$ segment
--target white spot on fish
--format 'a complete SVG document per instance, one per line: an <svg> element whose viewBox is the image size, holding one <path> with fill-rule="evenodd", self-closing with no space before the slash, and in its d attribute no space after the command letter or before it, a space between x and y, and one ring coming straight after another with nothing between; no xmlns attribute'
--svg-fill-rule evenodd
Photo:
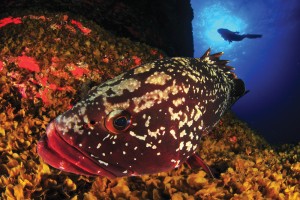
<svg viewBox="0 0 300 200"><path fill-rule="evenodd" d="M147 72L151 69L155 67L156 66L152 63L148 63L150 64L146 64L141 66L134 69L134 75L142 73Z"/></svg>
<svg viewBox="0 0 300 200"><path fill-rule="evenodd" d="M103 141L109 137L110 135L111 134L107 134L107 136L103 138Z"/></svg>
<svg viewBox="0 0 300 200"><path fill-rule="evenodd" d="M135 107L134 108L134 112L138 113L143 110L148 109L156 105L168 100L170 96L170 94L174 95L178 93L179 89L179 86L176 85L176 81L174 80L172 86L167 87L163 90L155 90L148 92L146 92L143 96L137 97L133 97L132 99L134 103Z"/></svg>
<svg viewBox="0 0 300 200"><path fill-rule="evenodd" d="M160 135L160 132L158 128L157 130L152 132L152 130L151 132L149 128L148 130L148 135L151 137L157 138L158 135Z"/></svg>
<svg viewBox="0 0 300 200"><path fill-rule="evenodd" d="M125 89L126 90L130 92L134 92L133 91L138 89L141 85L141 82L136 79L132 78L128 78L130 79L126 79L122 81L117 85L111 87L111 90L118 96L122 95Z"/></svg>
<svg viewBox="0 0 300 200"><path fill-rule="evenodd" d="M84 115L86 111L86 107L84 106L82 106L79 111L80 116L81 115Z"/></svg>
<svg viewBox="0 0 300 200"><path fill-rule="evenodd" d="M98 158L100 157L94 156L96 155L91 154L91 157Z"/></svg>
<svg viewBox="0 0 300 200"><path fill-rule="evenodd" d="M195 151L197 147L197 145L196 143L193 147L193 151Z"/></svg>
<svg viewBox="0 0 300 200"><path fill-rule="evenodd" d="M193 146L191 142L189 141L186 143L187 151L190 151Z"/></svg>
<svg viewBox="0 0 300 200"><path fill-rule="evenodd" d="M134 137L140 140L144 140L145 142L147 135L142 135L144 136L137 135L132 131L130 131L129 134Z"/></svg>
<svg viewBox="0 0 300 200"><path fill-rule="evenodd" d="M180 133L180 137L182 137L186 135L186 131L184 130L183 129Z"/></svg>
<svg viewBox="0 0 300 200"><path fill-rule="evenodd" d="M177 140L176 134L175 130L171 129L170 132L170 133L173 137L173 138Z"/></svg>
<svg viewBox="0 0 300 200"><path fill-rule="evenodd" d="M166 82L171 79L171 75L170 77L169 75L164 73L165 72L156 72L158 71L155 72L147 78L145 82L146 84L161 85L165 85Z"/></svg>
<svg viewBox="0 0 300 200"><path fill-rule="evenodd" d="M106 166L110 165L108 163L101 160L98 160L99 163L104 165Z"/></svg>
<svg viewBox="0 0 300 200"><path fill-rule="evenodd" d="M190 128L193 124L195 122L192 120L190 122L189 120L187 124Z"/></svg>
<svg viewBox="0 0 300 200"><path fill-rule="evenodd" d="M145 126L148 127L149 127L150 123L151 116L148 116L147 121L146 119Z"/></svg>
<svg viewBox="0 0 300 200"><path fill-rule="evenodd" d="M182 115L182 111L180 111L177 113L173 112L173 108L169 107L169 109L168 110L171 117L171 120L180 120L180 116Z"/></svg>
<svg viewBox="0 0 300 200"><path fill-rule="evenodd" d="M179 107L178 106L183 104L185 100L184 96L183 98L178 98L172 101L172 103L173 103L175 107Z"/></svg>
<svg viewBox="0 0 300 200"><path fill-rule="evenodd" d="M191 132L189 136L192 141L194 137L194 136L192 132Z"/></svg>
<svg viewBox="0 0 300 200"><path fill-rule="evenodd" d="M183 141L180 143L179 150L182 150L184 146L184 143Z"/></svg>

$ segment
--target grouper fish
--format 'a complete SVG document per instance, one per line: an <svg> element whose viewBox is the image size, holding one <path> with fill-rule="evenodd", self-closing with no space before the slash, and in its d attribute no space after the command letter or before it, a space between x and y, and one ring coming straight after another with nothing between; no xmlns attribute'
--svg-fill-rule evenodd
<svg viewBox="0 0 300 200"><path fill-rule="evenodd" d="M55 168L65 171L83 175L100 176L111 178L156 173L173 169L186 162L190 166L202 166L207 173L212 173L200 157L195 153L200 143L201 136L209 132L219 121L221 117L245 92L244 82L235 75L232 67L227 66L228 60L219 60L222 53L210 54L210 49L200 58L188 58L176 57L160 59L140 66L130 70L91 89L85 98L80 101L69 110L60 115L49 124L46 130L46 134L38 141L37 151L44 161Z"/></svg>

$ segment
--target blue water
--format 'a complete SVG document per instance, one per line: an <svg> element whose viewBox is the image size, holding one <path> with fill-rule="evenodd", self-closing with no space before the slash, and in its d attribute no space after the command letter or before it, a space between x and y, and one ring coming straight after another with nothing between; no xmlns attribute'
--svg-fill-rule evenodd
<svg viewBox="0 0 300 200"><path fill-rule="evenodd" d="M223 59L231 60L230 65L236 68L236 74L245 81L247 89L251 91L236 103L233 108L234 112L242 119L246 121L251 127L266 138L266 140L273 144L292 143L300 142L300 0L294 0L285 1L281 0L254 0L250 1L242 0L238 1L234 0L191 0L194 11L193 30L195 50L194 57L199 57L208 47L212 47L212 52L225 51ZM230 44L222 39L216 30L219 28L226 28L232 31L238 31L242 33L263 34L263 37L258 39L245 39L239 42L234 42Z"/></svg>

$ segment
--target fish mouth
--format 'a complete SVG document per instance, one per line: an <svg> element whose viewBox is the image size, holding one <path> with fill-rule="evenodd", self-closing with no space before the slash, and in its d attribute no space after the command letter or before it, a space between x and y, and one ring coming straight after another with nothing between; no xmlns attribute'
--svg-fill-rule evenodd
<svg viewBox="0 0 300 200"><path fill-rule="evenodd" d="M37 152L43 159L46 163L55 168L68 172L81 175L94 176L102 176L110 178L115 178L119 176L123 176L126 175L121 172L127 169L122 169L113 165L106 163L107 165L100 166L96 161L92 159L83 152L66 142L54 126L56 125L55 121L49 124L46 131L46 135L42 137L39 141L37 145Z"/></svg>

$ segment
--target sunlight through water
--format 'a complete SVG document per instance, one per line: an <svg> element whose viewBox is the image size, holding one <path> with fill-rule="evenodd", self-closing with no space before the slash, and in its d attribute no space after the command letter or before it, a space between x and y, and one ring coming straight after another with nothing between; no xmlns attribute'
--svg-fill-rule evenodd
<svg viewBox="0 0 300 200"><path fill-rule="evenodd" d="M234 31L242 32L246 30L247 25L242 19L234 15L231 11L224 7L220 4L215 4L205 7L201 8L201 10L198 10L195 14L193 22L193 29L194 29L193 33L195 44L200 43L210 47L216 51L222 51L227 50L233 47L235 43L228 44L228 42L223 39L217 31L217 29L221 28L225 28Z"/></svg>

